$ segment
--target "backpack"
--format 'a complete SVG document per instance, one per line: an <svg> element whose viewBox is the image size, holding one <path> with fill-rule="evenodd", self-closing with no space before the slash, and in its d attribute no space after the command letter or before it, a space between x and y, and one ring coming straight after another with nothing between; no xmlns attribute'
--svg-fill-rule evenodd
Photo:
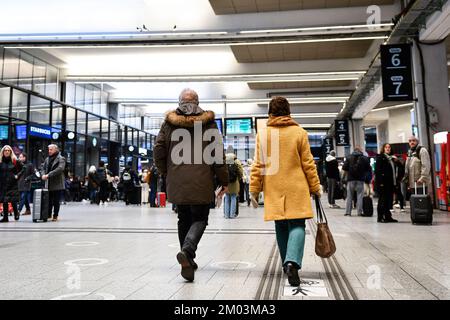
<svg viewBox="0 0 450 320"><path fill-rule="evenodd" d="M234 164L228 164L229 181L231 183L235 182L238 178L239 172L238 173L238 168L236 164L237 163L232 163Z"/></svg>
<svg viewBox="0 0 450 320"><path fill-rule="evenodd" d="M363 155L357 155L359 156L354 156L351 160L349 167L349 172L351 176L356 177L362 177L366 179L365 175L367 174L364 172Z"/></svg>
<svg viewBox="0 0 450 320"><path fill-rule="evenodd" d="M131 176L129 172L124 172L123 176L123 180L125 181L129 181L131 180Z"/></svg>

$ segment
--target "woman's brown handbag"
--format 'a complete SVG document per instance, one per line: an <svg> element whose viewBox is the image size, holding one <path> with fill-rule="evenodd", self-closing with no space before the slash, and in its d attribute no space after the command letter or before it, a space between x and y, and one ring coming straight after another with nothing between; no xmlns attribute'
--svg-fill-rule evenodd
<svg viewBox="0 0 450 320"><path fill-rule="evenodd" d="M316 204L317 220L317 230L315 246L315 251L318 256L324 258L329 258L335 253L336 249L335 243L333 237L329 228L326 216L319 198L320 197L314 196Z"/></svg>

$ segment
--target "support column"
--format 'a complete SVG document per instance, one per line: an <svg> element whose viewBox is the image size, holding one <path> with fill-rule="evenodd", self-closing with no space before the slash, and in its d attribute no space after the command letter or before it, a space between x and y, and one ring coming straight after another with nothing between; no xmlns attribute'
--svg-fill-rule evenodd
<svg viewBox="0 0 450 320"><path fill-rule="evenodd" d="M413 61L415 86L415 93L417 100L414 105L415 114L418 127L420 144L424 146L429 150L432 163L432 189L434 192L434 179L436 171L435 168L433 135L438 132L443 131L450 131L450 106L448 86L447 61L447 56L445 43L427 44L421 44L415 41L412 52Z"/></svg>
<svg viewBox="0 0 450 320"><path fill-rule="evenodd" d="M108 110L108 115L110 119L118 120L118 103L116 103L108 102L107 106Z"/></svg>

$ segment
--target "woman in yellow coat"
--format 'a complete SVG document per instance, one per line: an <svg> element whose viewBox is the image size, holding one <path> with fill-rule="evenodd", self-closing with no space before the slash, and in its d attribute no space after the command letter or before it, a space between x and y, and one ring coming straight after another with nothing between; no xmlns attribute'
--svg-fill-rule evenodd
<svg viewBox="0 0 450 320"><path fill-rule="evenodd" d="M313 218L313 211L311 203L311 193L320 196L320 184L316 168L310 148L307 132L296 123L290 116L290 104L284 97L275 97L269 103L269 119L267 123L267 127L259 131L256 138L255 160L251 169L250 193L251 193L253 206L257 208L257 200L260 192L264 191L264 221L275 221L276 236L279 250L283 264L283 270L287 274L289 283L297 287L300 283L298 272L301 268L305 242L305 219Z"/></svg>

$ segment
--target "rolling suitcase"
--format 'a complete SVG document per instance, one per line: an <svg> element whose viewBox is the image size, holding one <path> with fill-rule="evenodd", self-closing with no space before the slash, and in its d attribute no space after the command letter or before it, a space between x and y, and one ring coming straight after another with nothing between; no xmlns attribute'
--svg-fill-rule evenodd
<svg viewBox="0 0 450 320"><path fill-rule="evenodd" d="M33 202L32 219L33 222L37 222L38 220L42 220L43 222L47 222L48 218L49 208L49 193L48 189L38 189L34 190Z"/></svg>
<svg viewBox="0 0 450 320"><path fill-rule="evenodd" d="M157 195L157 203L159 207L166 207L166 193L162 192L158 192Z"/></svg>
<svg viewBox="0 0 450 320"><path fill-rule="evenodd" d="M142 187L140 186L134 186L133 190L129 195L129 202L130 204L141 205L142 193Z"/></svg>
<svg viewBox="0 0 450 320"><path fill-rule="evenodd" d="M417 194L417 184L415 184L415 194L410 196L411 216L411 220L413 224L432 224L433 216L433 207L431 197L425 193L425 187L421 189L424 191L421 195Z"/></svg>
<svg viewBox="0 0 450 320"><path fill-rule="evenodd" d="M368 196L364 196L363 199L363 211L362 215L368 217L374 216L373 215L373 210L374 212L373 203L371 196L370 195Z"/></svg>

